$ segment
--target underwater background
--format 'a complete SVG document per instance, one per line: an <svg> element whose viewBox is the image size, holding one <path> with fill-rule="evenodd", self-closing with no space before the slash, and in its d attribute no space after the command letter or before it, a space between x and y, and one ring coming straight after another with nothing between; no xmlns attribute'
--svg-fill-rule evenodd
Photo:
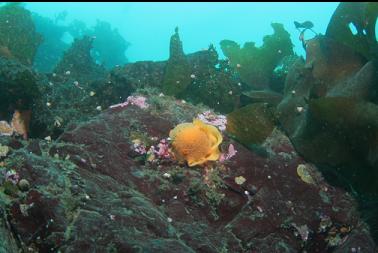
<svg viewBox="0 0 378 253"><path fill-rule="evenodd" d="M84 3L2 2L0 6L0 252L311 252L377 252L378 232L378 68L377 24L378 4L372 2L246 3Z"/></svg>
<svg viewBox="0 0 378 253"><path fill-rule="evenodd" d="M97 19L110 23L112 27L117 29L122 37L131 44L128 48L126 54L130 62L146 60L165 60L169 57L168 44L173 29L178 26L182 32L181 36L185 44L185 53L192 53L205 48L210 44L217 44L224 39L231 39L241 44L248 41L254 41L257 45L261 45L263 36L271 32L270 23L275 22L284 24L286 29L294 38L299 35L293 24L293 20L311 20L316 26L316 32L324 33L331 17L338 4L334 2L313 3L309 2L295 3L270 2L266 3L248 3L244 2L229 3L225 2L213 3L184 3L115 3L54 3L34 2L25 4L26 8L43 16L54 19L61 12L68 13L64 20L59 21L60 24L68 24L76 19L84 22L88 26L94 26ZM304 54L299 41L293 39L295 53Z"/></svg>

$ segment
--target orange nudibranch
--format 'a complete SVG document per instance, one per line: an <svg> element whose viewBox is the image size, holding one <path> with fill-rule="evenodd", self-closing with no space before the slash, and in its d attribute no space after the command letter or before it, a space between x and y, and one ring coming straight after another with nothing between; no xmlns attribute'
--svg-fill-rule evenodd
<svg viewBox="0 0 378 253"><path fill-rule="evenodd" d="M219 146L223 140L222 136L218 129L211 125L206 124L200 120L194 118L193 123L183 123L178 125L172 130L171 130L169 135L172 140L173 151L176 157L180 160L185 160L190 167L197 165L201 165L207 161L215 161L219 159L220 155Z"/></svg>

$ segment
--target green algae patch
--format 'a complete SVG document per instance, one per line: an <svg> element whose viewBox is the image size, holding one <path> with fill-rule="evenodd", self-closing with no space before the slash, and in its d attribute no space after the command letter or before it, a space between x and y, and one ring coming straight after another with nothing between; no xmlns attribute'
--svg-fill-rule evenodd
<svg viewBox="0 0 378 253"><path fill-rule="evenodd" d="M374 2L345 2L340 4L333 14L326 32L326 36L346 45L362 55L367 59L377 58L377 43L375 33L376 22L378 15L378 5ZM355 34L351 30L350 26L354 26L357 31Z"/></svg>
<svg viewBox="0 0 378 253"><path fill-rule="evenodd" d="M234 41L228 40L223 40L220 42L221 48L224 54L230 61L231 67L237 70L240 75L241 80L247 84L251 88L259 89L269 87L271 77L275 68L284 57L289 55L293 55L292 43L290 39L290 35L284 28L282 24L276 23L272 23L271 25L274 31L273 35L268 35L263 38L263 45L260 47L256 47L254 42L248 42L242 47Z"/></svg>
<svg viewBox="0 0 378 253"><path fill-rule="evenodd" d="M256 103L241 108L227 115L227 127L226 131L244 145L249 146L252 144L260 144L270 135L273 130L275 126L274 116L270 109L266 104L262 103Z"/></svg>

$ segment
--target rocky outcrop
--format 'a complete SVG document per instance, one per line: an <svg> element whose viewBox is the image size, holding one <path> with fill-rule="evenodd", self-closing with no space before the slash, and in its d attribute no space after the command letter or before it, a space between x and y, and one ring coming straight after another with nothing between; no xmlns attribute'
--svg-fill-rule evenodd
<svg viewBox="0 0 378 253"><path fill-rule="evenodd" d="M287 137L275 128L263 144L268 154L263 156L248 150L225 135L220 149L225 153L231 143L237 153L227 160L209 163L204 167L188 167L169 158L152 157L137 152L135 146L136 138L146 145L157 145L161 139L167 138L170 130L179 122L188 122L203 109L165 97L150 94L147 98L148 108L142 109L133 105L111 108L89 121L70 126L55 142L40 140L20 142L11 138L4 144L13 148L3 166L16 170L21 179L26 179L31 185L25 192L17 191L12 196L1 194L0 199L7 204L2 210L5 215L1 224L9 223L12 229L7 233L17 241L16 247L38 252L140 252L277 252L297 252L303 250L310 252L323 252L332 249L336 252L360 248L363 252L374 252L374 244L364 223L359 219L354 200L345 192L326 183L313 165L307 163L296 153ZM9 252L14 252L11 247L5 246ZM301 174L297 168L301 164Z"/></svg>

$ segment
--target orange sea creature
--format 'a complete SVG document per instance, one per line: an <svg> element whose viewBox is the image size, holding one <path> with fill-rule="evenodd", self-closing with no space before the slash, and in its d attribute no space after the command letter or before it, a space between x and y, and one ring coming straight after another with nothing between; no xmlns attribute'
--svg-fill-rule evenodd
<svg viewBox="0 0 378 253"><path fill-rule="evenodd" d="M221 134L217 128L211 125L206 124L200 120L194 118L193 123L183 123L178 125L172 130L171 130L169 135L172 140L173 151L175 156L178 160L185 160L190 167L197 165L201 165L207 161L215 161L219 159L220 155L219 146L223 139Z"/></svg>
<svg viewBox="0 0 378 253"><path fill-rule="evenodd" d="M11 123L12 127L17 134L22 135L24 139L27 139L28 137L29 128L29 124L31 117L31 112L30 110L24 111L20 111L16 110L13 115L13 117Z"/></svg>

